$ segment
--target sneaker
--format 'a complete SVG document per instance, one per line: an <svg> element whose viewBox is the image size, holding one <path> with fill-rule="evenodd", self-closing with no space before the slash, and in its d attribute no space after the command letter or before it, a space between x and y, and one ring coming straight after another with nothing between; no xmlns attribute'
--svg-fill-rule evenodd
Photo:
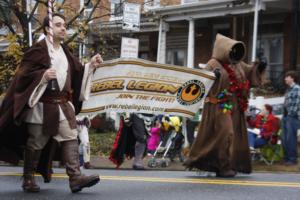
<svg viewBox="0 0 300 200"><path fill-rule="evenodd" d="M90 162L85 162L87 163L84 163L83 167L86 169L93 169L95 167L91 165Z"/></svg>
<svg viewBox="0 0 300 200"><path fill-rule="evenodd" d="M135 170L144 170L146 169L142 166L133 165L132 169L133 168Z"/></svg>
<svg viewBox="0 0 300 200"><path fill-rule="evenodd" d="M249 148L250 152L251 153L255 153L256 151L256 149L255 148L250 146Z"/></svg>

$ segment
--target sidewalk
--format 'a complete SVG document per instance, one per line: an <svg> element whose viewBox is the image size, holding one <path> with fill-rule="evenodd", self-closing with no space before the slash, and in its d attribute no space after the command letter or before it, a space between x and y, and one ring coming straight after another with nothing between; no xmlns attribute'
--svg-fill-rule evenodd
<svg viewBox="0 0 300 200"><path fill-rule="evenodd" d="M300 163L297 164L299 165L292 166L288 166L288 167L284 165L279 163L275 163L275 164L269 166L262 162L254 162L252 163L253 169L253 171L258 172L291 172L300 173ZM116 165L111 162L107 157L93 156L91 156L91 163L95 168L100 169L115 169ZM180 161L176 159L174 162L170 162L168 167L164 167L158 166L154 168L149 168L148 165L149 157L145 157L144 160L144 165L147 170L163 170L178 171L185 170L185 168ZM128 160L126 159L119 169L132 169L132 160Z"/></svg>
<svg viewBox="0 0 300 200"><path fill-rule="evenodd" d="M107 157L93 156L91 156L91 164L96 168L102 169L115 169L116 167L116 165L110 161ZM152 168L148 167L148 162L150 158L149 157L145 157L144 160L144 165L146 169L151 170L172 170L176 171L185 170L185 168L182 164L182 163L177 160L173 161L175 162L170 162L168 167L164 167L158 166L154 168ZM129 160L127 159L125 159L124 163L118 168L121 169L132 169L132 165L133 159Z"/></svg>
<svg viewBox="0 0 300 200"><path fill-rule="evenodd" d="M253 172L269 172L290 173L300 173L300 163L297 164L299 165L291 166L286 166L282 164L278 163L269 166L262 162L252 162ZM182 163L177 160L174 161L169 163L169 166L165 167L158 166L154 168L152 168L148 167L148 165L149 157L145 157L144 160L144 165L147 171L148 170L155 170L176 171L183 171L186 169L185 168L182 164ZM91 163L94 167L96 169L116 169L116 165L111 162L108 158L109 157L91 156ZM123 164L118 168L120 169L127 170L127 169L131 170L132 168L132 164L133 160L128 160L126 159ZM13 166L9 164L1 161L0 161L0 166ZM58 162L54 162L53 165L54 167L58 167ZM18 166L22 166L22 161L21 161Z"/></svg>

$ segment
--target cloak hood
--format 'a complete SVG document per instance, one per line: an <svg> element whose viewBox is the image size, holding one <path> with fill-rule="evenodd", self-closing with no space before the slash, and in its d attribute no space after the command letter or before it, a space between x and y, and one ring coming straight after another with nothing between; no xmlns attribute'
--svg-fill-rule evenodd
<svg viewBox="0 0 300 200"><path fill-rule="evenodd" d="M245 46L243 42L234 40L224 36L220 34L218 34L217 33L216 38L214 45L213 53L212 57L216 59L222 63L230 64L231 63L237 63L244 59L246 51L246 50Z"/></svg>

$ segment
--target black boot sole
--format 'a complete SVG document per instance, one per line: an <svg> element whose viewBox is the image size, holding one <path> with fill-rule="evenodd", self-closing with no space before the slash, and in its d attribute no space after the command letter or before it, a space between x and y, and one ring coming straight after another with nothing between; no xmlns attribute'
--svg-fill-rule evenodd
<svg viewBox="0 0 300 200"><path fill-rule="evenodd" d="M100 180L99 176L98 178L96 178L93 180L87 183L71 188L72 193L75 193L80 192L83 188L88 187L95 186L93 185L97 184Z"/></svg>

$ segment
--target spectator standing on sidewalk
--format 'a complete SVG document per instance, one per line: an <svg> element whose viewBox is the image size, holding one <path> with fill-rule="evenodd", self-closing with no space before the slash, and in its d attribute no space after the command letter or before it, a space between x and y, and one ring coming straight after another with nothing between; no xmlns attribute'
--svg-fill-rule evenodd
<svg viewBox="0 0 300 200"><path fill-rule="evenodd" d="M135 170L145 170L143 162L143 159L147 149L147 139L149 135L150 130L152 121L153 120L153 116L152 114L140 113L133 113L131 117L132 125L132 131L136 141L135 146L135 150L133 164L132 168Z"/></svg>
<svg viewBox="0 0 300 200"><path fill-rule="evenodd" d="M78 136L80 141L79 149L80 157L82 156L83 163L83 167L86 169L90 169L94 167L90 164L90 148L89 135L89 131L88 131L91 125L91 123L88 117L84 117L83 120L78 120L77 123Z"/></svg>
<svg viewBox="0 0 300 200"><path fill-rule="evenodd" d="M296 71L288 71L285 75L285 82L288 87L287 91L285 95L284 109L283 126L283 130L284 132L282 140L283 140L283 146L285 154L284 157L285 165L289 166L297 164L297 148L298 144L297 137L297 132L300 127L300 86L296 83L298 77Z"/></svg>

